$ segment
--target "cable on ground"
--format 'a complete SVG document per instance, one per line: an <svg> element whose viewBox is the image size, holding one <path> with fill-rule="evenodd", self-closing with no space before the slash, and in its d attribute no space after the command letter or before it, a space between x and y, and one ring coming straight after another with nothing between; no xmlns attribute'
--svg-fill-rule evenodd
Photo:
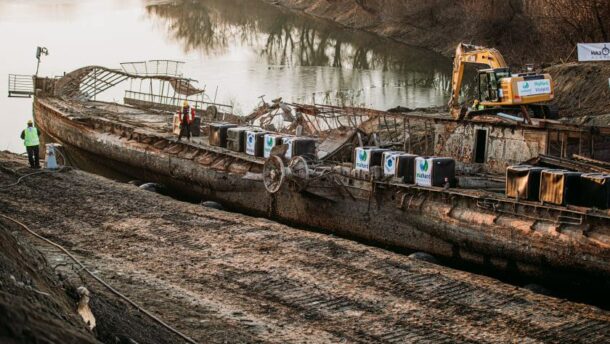
<svg viewBox="0 0 610 344"><path fill-rule="evenodd" d="M43 170L23 175L20 176L15 183L10 184L6 185L0 186L0 190L7 189L16 186L21 183L21 181L28 177L41 174L50 173L58 173L68 168L64 166L58 169L54 170L43 169ZM8 169L9 168L1 167L14 173L17 173L15 172L17 171Z"/></svg>
<svg viewBox="0 0 610 344"><path fill-rule="evenodd" d="M124 300L156 322L170 331L179 336L187 342L192 344L196 344L198 343L186 335L180 332L164 322L115 289L85 267L86 266L76 258L62 246L42 236L31 230L28 226L17 220L5 215L0 214L1 217L18 225L32 235L41 240L55 247L64 253L78 265L88 274L114 294Z"/></svg>

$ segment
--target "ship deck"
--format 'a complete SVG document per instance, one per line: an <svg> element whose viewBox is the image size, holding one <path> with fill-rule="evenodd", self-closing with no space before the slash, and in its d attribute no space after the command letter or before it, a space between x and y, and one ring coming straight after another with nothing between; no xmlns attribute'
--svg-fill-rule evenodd
<svg viewBox="0 0 610 344"><path fill-rule="evenodd" d="M166 112L150 110L144 110L125 105L100 101L91 101L85 102L55 98L38 99L63 115L79 122L88 119L96 119L134 128L138 132L164 139L173 142L177 142L177 136L171 132L173 114ZM477 200L483 203L483 208L495 207L495 205L501 204L505 207L515 209L520 206L525 209L524 214L531 210L536 214L543 212L552 212L567 216L571 214L581 222L584 216L606 220L610 220L610 210L602 210L569 205L563 206L514 199L506 197L503 192L496 189L454 187L449 189L434 187L424 187L393 182L387 180L375 182L409 192L423 192L436 194L440 193L456 197L463 197ZM225 148L210 145L208 136L192 137L190 141L183 139L181 143L187 146L217 153L261 166L264 165L265 159L235 152ZM450 116L445 113L416 112L408 114L415 117L424 116L436 116L435 118L448 120ZM496 175L483 175L476 178L483 179L489 178L497 181L504 176ZM366 183L356 183L360 188L371 189L367 179ZM331 149L341 146L342 142L338 141L330 143ZM344 178L353 179L345 169ZM465 179L471 177L467 175L461 175Z"/></svg>

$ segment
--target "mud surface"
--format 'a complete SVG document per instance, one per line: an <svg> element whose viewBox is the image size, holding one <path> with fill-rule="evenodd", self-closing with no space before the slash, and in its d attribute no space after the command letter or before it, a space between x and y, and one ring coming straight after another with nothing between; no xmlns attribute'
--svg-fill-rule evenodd
<svg viewBox="0 0 610 344"><path fill-rule="evenodd" d="M330 342L416 342L479 343L610 342L610 313L591 307L535 294L488 278L457 271L330 236L293 229L270 221L179 202L126 184L120 184L78 171L31 176L9 191L0 189L0 213L9 214L27 223L31 228L66 247L80 257L87 266L122 292L173 326L202 343L220 343L265 342L273 343ZM60 261L66 257L52 249L42 248L48 261ZM0 154L0 164L16 166L15 158ZM15 176L2 173L0 186L15 181ZM97 323L102 324L110 319L100 316Z"/></svg>
<svg viewBox="0 0 610 344"><path fill-rule="evenodd" d="M555 95L556 99L553 103L559 111L561 116L572 117L570 118L578 117L578 122L602 126L610 126L610 87L609 83L610 73L610 64L601 62L602 63L573 63L557 65L547 68L545 71L551 74L555 83Z"/></svg>

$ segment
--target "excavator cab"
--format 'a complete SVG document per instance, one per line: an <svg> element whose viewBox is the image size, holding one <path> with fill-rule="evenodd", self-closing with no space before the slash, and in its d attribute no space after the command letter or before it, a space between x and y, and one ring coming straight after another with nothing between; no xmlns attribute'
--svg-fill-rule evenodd
<svg viewBox="0 0 610 344"><path fill-rule="evenodd" d="M462 119L473 112L462 106L459 99L464 73L464 65L469 64L487 65L488 69L480 70L477 75L478 90L476 114L496 114L500 112L514 116L520 116L526 123L531 123L530 111L533 117L544 118L554 118L548 106L544 104L554 99L552 77L548 74L540 74L532 73L512 75L508 66L499 51L495 49L461 43L457 45L454 61L452 76L452 88L451 97L448 104L454 119Z"/></svg>
<svg viewBox="0 0 610 344"><path fill-rule="evenodd" d="M510 76L510 72L509 68L497 68L495 69L487 69L479 70L478 75L478 98L480 103L488 103L499 102L502 100L503 94L501 84L502 79Z"/></svg>

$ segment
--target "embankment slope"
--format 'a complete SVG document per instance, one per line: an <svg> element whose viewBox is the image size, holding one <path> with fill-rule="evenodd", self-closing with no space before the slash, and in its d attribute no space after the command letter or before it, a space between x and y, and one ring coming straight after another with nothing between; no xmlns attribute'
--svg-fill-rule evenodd
<svg viewBox="0 0 610 344"><path fill-rule="evenodd" d="M37 250L27 243L18 241L11 232L20 230L4 221L0 220L0 343L84 343L99 343L92 334L86 330L84 323L75 312L76 300L70 297L65 287L49 267L45 259ZM7 179L0 178L0 182Z"/></svg>
<svg viewBox="0 0 610 344"><path fill-rule="evenodd" d="M578 123L587 123L602 126L610 126L610 63L568 63L564 64L555 65L545 69L545 71L551 74L555 83L555 100L553 103L557 108L562 116L573 118L577 118Z"/></svg>

